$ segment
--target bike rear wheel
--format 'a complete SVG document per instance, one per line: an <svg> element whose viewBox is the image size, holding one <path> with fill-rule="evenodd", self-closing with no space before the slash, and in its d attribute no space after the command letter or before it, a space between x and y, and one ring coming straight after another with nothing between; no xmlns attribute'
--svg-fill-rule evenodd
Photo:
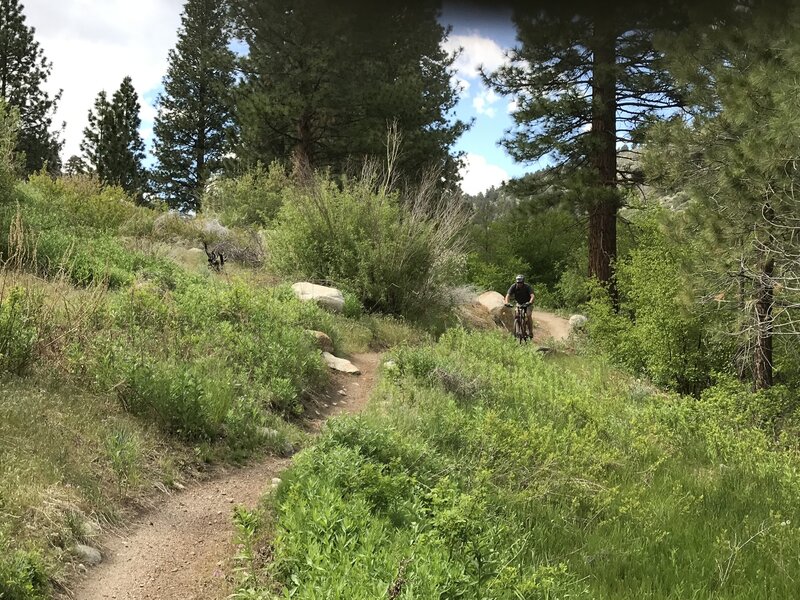
<svg viewBox="0 0 800 600"><path fill-rule="evenodd" d="M514 327L514 334L518 341L522 344L526 339L526 328L524 322L519 318L515 318Z"/></svg>

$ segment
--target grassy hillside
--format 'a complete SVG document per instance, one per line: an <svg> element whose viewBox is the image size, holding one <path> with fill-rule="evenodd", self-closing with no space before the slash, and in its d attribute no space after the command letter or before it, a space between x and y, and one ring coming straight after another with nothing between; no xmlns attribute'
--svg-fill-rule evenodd
<svg viewBox="0 0 800 600"><path fill-rule="evenodd" d="M595 359L575 357L546 358L510 343L506 336L450 331L434 346L397 351L367 415L333 421L319 444L297 456L293 467L259 513L237 515L248 574L239 597L346 598L489 598L496 599L633 598L787 598L796 596L800 551L800 484L796 417L788 404L776 412L780 399L747 393L731 382L721 382L698 400L662 392L611 369Z"/></svg>
<svg viewBox="0 0 800 600"><path fill-rule="evenodd" d="M420 335L401 321L368 316L348 320L297 300L287 285L264 286L275 281L259 267L259 247L252 233L236 229L226 232L230 262L222 274L208 270L203 252L189 249L204 240L218 244L217 225L203 230L204 219L189 220L134 205L123 193L82 177L53 180L43 175L17 185L13 198L0 205L0 254L5 264L0 273L0 595L4 600L47 597L65 574L62 565L72 557L76 543L91 541L106 524L117 522L156 489L172 486L209 462L238 460L256 453L292 453L304 443L305 434L291 423L303 410L303 398L326 381L327 372L307 328L326 331L340 350L355 351Z"/></svg>

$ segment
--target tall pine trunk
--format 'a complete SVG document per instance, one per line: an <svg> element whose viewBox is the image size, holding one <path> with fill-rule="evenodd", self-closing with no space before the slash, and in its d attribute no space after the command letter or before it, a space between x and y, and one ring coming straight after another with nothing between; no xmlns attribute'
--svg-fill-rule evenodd
<svg viewBox="0 0 800 600"><path fill-rule="evenodd" d="M312 116L309 110L305 110L298 120L297 127L297 139L294 150L295 157L308 166L313 166L313 146L314 142L312 128Z"/></svg>
<svg viewBox="0 0 800 600"><path fill-rule="evenodd" d="M758 281L756 308L756 337L753 375L755 389L765 389L771 387L773 383L773 313L772 315L774 287L772 278L774 270L774 261L771 257L766 259Z"/></svg>
<svg viewBox="0 0 800 600"><path fill-rule="evenodd" d="M589 208L589 277L595 277L602 283L608 286L616 304L616 292L613 285L612 264L616 257L616 233L618 202L616 186L616 85L615 64L616 58L615 35L600 24L602 20L598 18L592 42L593 64L592 105L592 119L590 161L598 177L599 189Z"/></svg>

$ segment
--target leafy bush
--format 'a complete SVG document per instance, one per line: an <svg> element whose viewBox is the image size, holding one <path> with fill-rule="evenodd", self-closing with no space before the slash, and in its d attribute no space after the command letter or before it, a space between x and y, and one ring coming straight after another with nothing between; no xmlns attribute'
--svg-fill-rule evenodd
<svg viewBox="0 0 800 600"><path fill-rule="evenodd" d="M7 600L43 600L49 597L49 584L42 559L39 554L33 551L11 550L5 544L1 535L0 537L0 598Z"/></svg>
<svg viewBox="0 0 800 600"><path fill-rule="evenodd" d="M214 440L225 436L235 448L255 447L263 420L254 416L256 412L276 411L283 414L296 414L302 410L300 397L308 387L321 383L325 374L323 363L303 329L314 328L332 330L330 317L318 307L301 303L286 289L259 290L240 281L228 285L212 281L195 280L183 283L171 291L152 283L142 283L113 299L111 310L113 321L88 344L74 350L70 357L76 372L81 371L101 389L115 389L126 410L157 424L163 430L190 440Z"/></svg>
<svg viewBox="0 0 800 600"><path fill-rule="evenodd" d="M441 301L441 287L456 279L463 265L462 240L463 215L456 200L446 202L421 192L414 198L403 200L398 194L379 184L376 177L365 176L357 180L347 180L340 186L321 175L316 175L307 186L295 185L286 191L285 200L273 229L269 230L268 243L271 265L281 274L334 283L355 293L366 309L406 315L418 315Z"/></svg>
<svg viewBox="0 0 800 600"><path fill-rule="evenodd" d="M471 253L468 258L467 269L467 280L482 290L491 290L496 291L504 295L516 275L528 273L530 268L521 258L513 256L507 256L496 258L489 262L482 259L475 253Z"/></svg>
<svg viewBox="0 0 800 600"><path fill-rule="evenodd" d="M617 263L616 279L620 300L620 312L613 311L608 294L599 287L595 289L590 306L589 332L592 340L618 364L652 379L655 383L686 393L698 393L711 382L711 374L729 369L729 357L733 355L732 340L716 335L715 326L721 318L711 306L701 305L692 298L691 282L681 267L681 253L692 249L671 247L651 223L642 223L640 246Z"/></svg>
<svg viewBox="0 0 800 600"><path fill-rule="evenodd" d="M117 232L131 222L142 222L152 224L155 211L139 206L119 187L103 186L96 177L89 175L77 175L53 178L46 174L40 174L32 176L27 185L29 197L59 220L55 225L63 229L65 225L80 227L86 227L105 232Z"/></svg>
<svg viewBox="0 0 800 600"><path fill-rule="evenodd" d="M10 291L2 290L0 294L0 372L6 372L21 374L33 359L35 345L38 335L37 319L41 303L25 290L19 287L13 287Z"/></svg>
<svg viewBox="0 0 800 600"><path fill-rule="evenodd" d="M263 228L269 225L276 216L283 202L283 191L291 184L283 166L274 161L267 169L259 165L235 178L220 178L210 183L203 199L204 213L217 214L225 225Z"/></svg>

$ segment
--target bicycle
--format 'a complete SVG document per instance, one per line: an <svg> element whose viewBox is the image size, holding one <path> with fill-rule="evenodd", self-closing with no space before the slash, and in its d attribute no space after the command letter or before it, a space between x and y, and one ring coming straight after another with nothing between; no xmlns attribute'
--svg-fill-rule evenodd
<svg viewBox="0 0 800 600"><path fill-rule="evenodd" d="M528 322L526 314L526 310L530 305L532 303L525 303L521 304L516 304L515 308L514 329L514 337L522 344L533 338L532 331L529 331ZM512 307L512 304L507 304L506 307Z"/></svg>

